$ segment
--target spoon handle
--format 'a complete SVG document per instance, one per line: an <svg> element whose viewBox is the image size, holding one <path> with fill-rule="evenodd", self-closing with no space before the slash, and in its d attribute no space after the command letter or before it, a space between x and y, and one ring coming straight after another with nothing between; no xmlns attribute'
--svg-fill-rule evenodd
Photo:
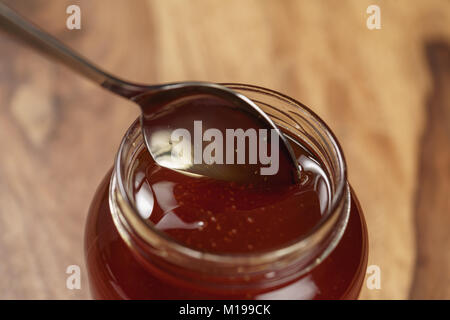
<svg viewBox="0 0 450 320"><path fill-rule="evenodd" d="M21 40L32 48L58 61L84 77L121 96L128 98L135 96L135 95L151 88L151 87L130 83L120 79L102 70L80 55L46 32L38 28L23 18L3 3L0 1L0 28L16 38Z"/></svg>

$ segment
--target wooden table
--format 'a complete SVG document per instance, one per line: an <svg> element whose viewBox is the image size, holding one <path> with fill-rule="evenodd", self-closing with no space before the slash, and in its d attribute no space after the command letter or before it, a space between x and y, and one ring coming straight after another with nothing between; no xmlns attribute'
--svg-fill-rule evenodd
<svg viewBox="0 0 450 320"><path fill-rule="evenodd" d="M333 128L344 148L349 168L350 181L356 190L365 211L370 235L370 264L378 265L382 271L381 290L363 289L361 298L450 298L450 1L331 1L206 1L126 0L107 1L49 1L9 0L11 6L101 66L123 77L145 83L196 80L249 83L275 89L296 98L312 108ZM115 97L0 34L0 298L51 298L84 299L89 297L83 259L83 229L89 203L98 183L110 166L123 133L138 114L138 109L129 102ZM66 285L66 266L76 264L82 267L82 290L67 290ZM71 4L80 4L82 15L81 30L67 30L66 25L66 7ZM366 7L377 3L381 9L381 30L368 30Z"/></svg>

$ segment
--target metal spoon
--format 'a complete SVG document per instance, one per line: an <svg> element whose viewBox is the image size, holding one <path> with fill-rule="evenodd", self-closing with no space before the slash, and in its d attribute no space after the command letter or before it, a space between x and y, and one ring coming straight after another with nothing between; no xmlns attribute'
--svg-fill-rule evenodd
<svg viewBox="0 0 450 320"><path fill-rule="evenodd" d="M286 139L268 116L254 103L249 99L242 95L218 84L203 82L186 82L158 85L141 85L122 80L102 70L77 53L70 49L59 41L30 23L0 1L0 28L42 53L47 55L110 91L135 102L140 106L142 113L141 118L142 130L147 148L155 161L160 165L184 173L204 176L217 179L249 183L263 179L271 183L282 183L291 184L299 181L300 169L291 147ZM280 160L278 172L272 175L261 176L261 168L268 166L260 163L254 164L195 164L187 165L175 157L172 151L173 146L168 129L175 129L174 122L181 125L180 120L189 118L183 108L178 107L184 103L186 108L195 105L202 110L204 117L196 120L201 120L205 117L217 124L217 117L211 117L213 113L221 112L220 124L225 128L234 128L236 124L236 115L238 111L240 123L246 123L248 128L267 129L274 131L279 139L279 156ZM192 144L192 150L196 147Z"/></svg>

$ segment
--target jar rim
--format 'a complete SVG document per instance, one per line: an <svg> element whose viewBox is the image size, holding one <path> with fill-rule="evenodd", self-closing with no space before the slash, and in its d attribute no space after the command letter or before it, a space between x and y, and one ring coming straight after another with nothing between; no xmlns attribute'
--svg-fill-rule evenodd
<svg viewBox="0 0 450 320"><path fill-rule="evenodd" d="M322 241L325 235L332 233L333 237L328 244L327 248L311 261L302 271L306 272L322 261L334 248L341 238L346 226L350 210L350 194L347 182L346 162L340 145L334 134L322 119L308 107L292 98L278 92L258 86L235 83L224 83L223 85L233 90L245 90L272 96L296 107L307 113L319 128L326 136L335 152L337 158L339 179L335 191L331 196L331 203L326 212L315 226L307 233L293 242L281 247L266 251L234 254L235 253L219 253L205 252L191 248L177 241L162 231L155 228L141 217L124 182L125 178L124 165L122 157L134 131L140 127L139 118L130 126L122 140L117 154L110 186L110 206L114 221L121 235L126 242L135 241L147 243L162 250L163 254L167 255L167 249L178 254L178 258L182 257L194 260L201 259L203 263L220 264L230 267L243 266L258 266L258 270L265 265L274 263L281 259L291 262L303 252L304 253ZM121 214L114 210L113 202L120 205Z"/></svg>

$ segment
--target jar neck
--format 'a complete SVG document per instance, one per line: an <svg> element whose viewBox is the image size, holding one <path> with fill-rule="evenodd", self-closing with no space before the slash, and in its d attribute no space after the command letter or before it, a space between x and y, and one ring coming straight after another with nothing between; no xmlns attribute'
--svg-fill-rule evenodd
<svg viewBox="0 0 450 320"><path fill-rule="evenodd" d="M177 242L164 233L158 230L148 221L141 218L132 196L133 176L137 156L145 149L141 132L140 124L137 119L127 132L122 141L111 178L109 200L113 221L121 236L138 261L151 271L186 282L206 287L220 288L234 291L268 288L283 285L307 273L327 257L339 241L346 227L350 211L350 193L345 174L345 163L339 146L325 125L317 128L326 132L319 137L330 137L331 141L323 141L319 149L332 147L336 149L326 154L316 152L329 169L334 167L341 174L338 178L332 169L328 170L330 179L334 186L331 197L332 201L329 210L315 227L306 235L294 243L282 248L261 253L237 254L216 254L198 251L183 245ZM268 91L262 94L266 96L274 92ZM311 112L315 119L321 120ZM336 152L338 157L332 155Z"/></svg>

